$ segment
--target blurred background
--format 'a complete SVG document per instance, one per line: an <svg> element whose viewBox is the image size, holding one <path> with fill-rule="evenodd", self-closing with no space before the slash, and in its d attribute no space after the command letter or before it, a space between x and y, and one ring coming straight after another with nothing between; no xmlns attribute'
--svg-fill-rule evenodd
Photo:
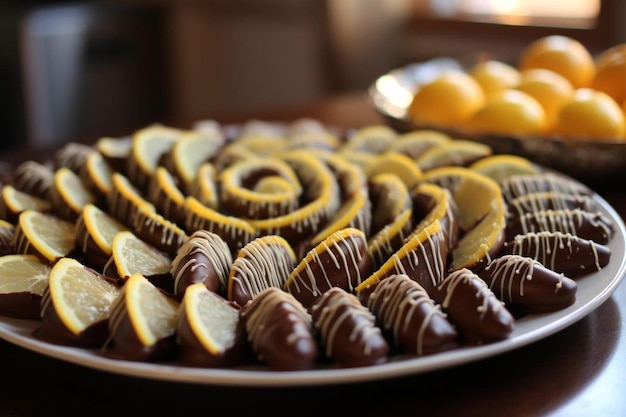
<svg viewBox="0 0 626 417"><path fill-rule="evenodd" d="M203 118L249 117L268 109L302 105L334 95L362 92L380 75L402 65L444 55L470 61L480 55L514 63L524 45L546 34L562 34L575 37L593 53L626 40L626 3L622 0L187 0L106 0L77 2L0 0L0 121L3 127L1 148L25 145L42 148L73 140L91 140L103 136L122 136L153 122L185 124Z"/></svg>

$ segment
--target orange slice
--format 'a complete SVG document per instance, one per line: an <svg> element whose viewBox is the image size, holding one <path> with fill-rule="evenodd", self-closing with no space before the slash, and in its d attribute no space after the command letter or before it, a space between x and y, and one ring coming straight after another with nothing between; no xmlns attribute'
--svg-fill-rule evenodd
<svg viewBox="0 0 626 417"><path fill-rule="evenodd" d="M394 152L385 152L372 160L365 168L365 174L369 180L379 174L390 173L399 177L404 183L408 189L411 189L419 183L423 175L422 171L413 159L403 154Z"/></svg>
<svg viewBox="0 0 626 417"><path fill-rule="evenodd" d="M206 351L210 355L216 356L223 354L235 345L237 341L239 318L239 310L220 296L210 290L202 283L188 285L181 303L177 325L179 329L178 333L184 335L181 325L186 325L197 341ZM184 349L184 342L180 347Z"/></svg>
<svg viewBox="0 0 626 417"><path fill-rule="evenodd" d="M93 204L87 204L83 209L80 217L76 222L75 238L77 244L81 251L85 256L87 261L95 267L102 267L110 257L112 253L112 244L115 237L119 232L129 230L125 225L97 206Z"/></svg>
<svg viewBox="0 0 626 417"><path fill-rule="evenodd" d="M57 315L68 330L77 336L89 327L99 322L106 321L113 303L120 291L118 287L105 279L100 275L89 269L73 258L62 258L51 269L48 279L50 302L54 307Z"/></svg>
<svg viewBox="0 0 626 417"><path fill-rule="evenodd" d="M1 192L0 209L0 218L11 223L15 223L20 213L26 210L34 210L44 212L48 211L53 207L48 200L20 191L11 185L4 185Z"/></svg>
<svg viewBox="0 0 626 417"><path fill-rule="evenodd" d="M103 201L112 189L112 179L113 169L100 152L92 152L87 158L85 163L83 180L88 188L99 197L99 199Z"/></svg>
<svg viewBox="0 0 626 417"><path fill-rule="evenodd" d="M96 203L97 199L94 193L89 190L79 175L72 171L68 168L62 167L55 172L54 185L51 192L51 199L54 212L60 217L66 220L75 221L82 211L83 207L87 204Z"/></svg>
<svg viewBox="0 0 626 417"><path fill-rule="evenodd" d="M166 295L141 274L132 274L123 287L114 307L109 326L115 343L116 327L119 323L119 312L118 305L123 304L124 313L127 314L133 330L139 342L146 347L154 346L158 341L171 336L175 333L177 312L180 303Z"/></svg>
<svg viewBox="0 0 626 417"><path fill-rule="evenodd" d="M182 181L183 188L193 181L200 166L205 162L211 159L223 145L224 140L221 135L211 135L203 134L198 131L190 131L182 134L180 138L173 146L171 150L172 164L174 169L173 174Z"/></svg>
<svg viewBox="0 0 626 417"><path fill-rule="evenodd" d="M34 254L43 259L52 263L63 257L69 255L75 248L74 234L75 228L74 222L70 222L59 218L53 215L43 213L33 210L26 210L20 214L15 233L13 245L17 253Z"/></svg>
<svg viewBox="0 0 626 417"><path fill-rule="evenodd" d="M173 222L179 225L183 225L186 214L184 208L184 204L185 196L182 190L178 186L176 180L169 170L162 166L157 168L155 174L149 183L146 195L146 199L153 203L158 212Z"/></svg>
<svg viewBox="0 0 626 417"><path fill-rule="evenodd" d="M156 249L137 237L133 232L129 231L118 232L112 242L112 260L118 276L123 279L127 279L134 274L140 274L146 276L156 276L170 273L171 258Z"/></svg>
<svg viewBox="0 0 626 417"><path fill-rule="evenodd" d="M456 270L464 267L469 269L485 261L502 247L506 222L506 207L500 187L494 180L467 168L457 167L443 167L425 173L425 181L436 184L450 190L454 201L459 209L459 224L463 235L452 255L451 269Z"/></svg>
<svg viewBox="0 0 626 417"><path fill-rule="evenodd" d="M450 136L440 131L429 129L417 129L399 135L391 144L388 151L401 153L415 159L424 152L432 147L446 143L452 140Z"/></svg>
<svg viewBox="0 0 626 417"><path fill-rule="evenodd" d="M137 212L141 206L146 205L151 206L154 210L154 206L146 199L142 193L128 178L119 172L115 172L112 176L112 189L108 196L107 200L108 204L107 211L114 217L129 227L133 226Z"/></svg>
<svg viewBox="0 0 626 417"><path fill-rule="evenodd" d="M446 166L466 166L484 157L489 156L493 153L490 147L480 143L467 140L453 140L442 144L434 146L422 153L415 161L418 166L424 171L430 170L436 168Z"/></svg>
<svg viewBox="0 0 626 417"><path fill-rule="evenodd" d="M41 298L48 284L48 276L51 268L49 264L32 255L13 254L0 257L0 315L29 319L39 319Z"/></svg>
<svg viewBox="0 0 626 417"><path fill-rule="evenodd" d="M196 176L186 190L189 196L193 197L203 204L213 209L217 209L219 200L216 184L217 171L214 165L209 162L204 162L199 168Z"/></svg>
<svg viewBox="0 0 626 417"><path fill-rule="evenodd" d="M537 165L525 158L520 156L504 154L490 156L477 161L468 167L475 171L492 179L499 183L508 178L515 175L536 174L540 171Z"/></svg>
<svg viewBox="0 0 626 417"><path fill-rule="evenodd" d="M398 135L396 131L390 127L385 125L379 125L375 124L366 126L359 129L351 135L341 149L344 152L348 152L359 151L374 154L379 154L385 152Z"/></svg>
<svg viewBox="0 0 626 417"><path fill-rule="evenodd" d="M96 141L96 148L99 152L111 166L116 171L126 173L128 163L128 159L131 153L132 143L132 136L127 136L125 137L102 137Z"/></svg>
<svg viewBox="0 0 626 417"><path fill-rule="evenodd" d="M157 124L139 130L135 132L132 138L131 150L128 161L128 177L133 184L140 190L145 190L150 178L154 173L163 154L168 153L179 139L183 132L181 130Z"/></svg>

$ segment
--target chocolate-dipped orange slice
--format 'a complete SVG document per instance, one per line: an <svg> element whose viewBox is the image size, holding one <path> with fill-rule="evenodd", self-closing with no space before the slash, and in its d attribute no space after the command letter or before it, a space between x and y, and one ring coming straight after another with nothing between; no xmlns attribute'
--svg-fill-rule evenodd
<svg viewBox="0 0 626 417"><path fill-rule="evenodd" d="M215 209L207 206L202 203L195 197L187 197L185 200L185 208L187 212L187 216L185 222L185 229L193 231L198 230L205 230L220 235L228 245L232 253L236 254L242 247L255 238L258 234L257 230L249 222L234 216L222 213Z"/></svg>
<svg viewBox="0 0 626 417"><path fill-rule="evenodd" d="M313 326L311 317L306 310L291 294L287 293L276 287L268 287L242 309L241 316L254 353L259 361L268 365L271 369L279 371L289 371L310 369L314 367L319 354L318 347L313 331Z"/></svg>
<svg viewBox="0 0 626 417"><path fill-rule="evenodd" d="M93 268L101 271L110 258L112 253L112 245L114 239L118 232L129 230L126 226L109 214L94 204L88 204L84 206L81 214L76 222L75 233L75 241L76 245L82 254L87 265Z"/></svg>
<svg viewBox="0 0 626 417"><path fill-rule="evenodd" d="M134 184L125 176L118 172L112 174L112 189L108 195L107 204L107 211L114 217L129 227L133 227L134 222L138 211L141 206L148 206L155 210L154 206Z"/></svg>
<svg viewBox="0 0 626 417"><path fill-rule="evenodd" d="M10 185L4 185L0 191L0 219L4 220L10 223L16 223L20 214L26 210L33 210L41 212L49 212L52 208L52 204L46 199L29 194L27 192L21 191Z"/></svg>
<svg viewBox="0 0 626 417"><path fill-rule="evenodd" d="M169 153L172 148L182 135L183 131L175 128L165 126L158 124L154 124L134 132L131 145L130 153L127 159L127 174L128 178L141 192L145 192L150 179L159 165L163 155Z"/></svg>
<svg viewBox="0 0 626 417"><path fill-rule="evenodd" d="M179 227L184 227L186 212L184 207L185 195L183 191L179 188L173 175L165 167L159 166L156 170L149 183L145 196L145 198L153 204L157 212Z"/></svg>
<svg viewBox="0 0 626 417"><path fill-rule="evenodd" d="M451 137L445 133L436 130L428 129L416 129L398 135L390 145L388 151L401 153L415 160L423 153L427 150L435 146L452 141Z"/></svg>
<svg viewBox="0 0 626 417"><path fill-rule="evenodd" d="M560 273L550 270L534 259L518 255L505 255L494 260L484 269L479 274L496 296L505 303L506 308L515 314L542 313L560 310L573 304L576 300L577 288L576 282Z"/></svg>
<svg viewBox="0 0 626 417"><path fill-rule="evenodd" d="M174 294L181 299L184 295L187 287L196 283L203 283L207 289L225 297L230 269L233 261L231 250L223 239L217 234L204 230L197 230L182 244L171 263L171 274L174 281Z"/></svg>
<svg viewBox="0 0 626 417"><path fill-rule="evenodd" d="M513 254L525 256L535 259L548 268L558 273L562 273L571 278L575 278L599 271L608 264L611 256L611 249L607 246L566 233L558 232L541 231L536 233L529 233L515 236L513 240L505 243L502 254Z"/></svg>
<svg viewBox="0 0 626 417"><path fill-rule="evenodd" d="M91 191L78 174L65 167L55 170L54 183L50 193L50 198L52 206L52 211L60 218L70 221L76 221L82 210L86 204L95 204L98 196Z"/></svg>
<svg viewBox="0 0 626 417"><path fill-rule="evenodd" d="M448 251L444 233L437 219L414 235L372 274L356 287L356 291L359 292L362 300L377 283L392 275L403 274L418 282L427 291L439 284L447 274L447 257Z"/></svg>
<svg viewBox="0 0 626 417"><path fill-rule="evenodd" d="M74 236L75 230L75 223L64 220L54 215L44 213L34 210L27 210L21 213L14 234L12 246L17 254L33 254L46 261L53 263L60 259L69 255L75 251L76 247Z"/></svg>
<svg viewBox="0 0 626 417"><path fill-rule="evenodd" d="M142 361L162 359L171 354L176 345L175 337L177 313L179 306L179 302L168 296L141 274L133 274L128 278L111 307L108 322L109 337L106 346L106 354L120 359Z"/></svg>
<svg viewBox="0 0 626 417"><path fill-rule="evenodd" d="M186 290L179 309L176 321L176 339L180 354L181 361L186 365L205 367L227 367L240 365L248 361L248 345L243 327L240 323L240 307L236 304L228 301L216 293L211 291L202 283L196 283L190 285Z"/></svg>
<svg viewBox="0 0 626 417"><path fill-rule="evenodd" d="M40 305L43 294L48 284L48 276L51 268L50 264L33 255L12 254L0 256L0 315L11 317L35 320L40 320Z"/></svg>
<svg viewBox="0 0 626 417"><path fill-rule="evenodd" d="M0 219L0 256L14 254L14 249L12 245L15 233L16 225Z"/></svg>
<svg viewBox="0 0 626 417"><path fill-rule="evenodd" d="M171 257L175 255L182 244L187 240L188 236L185 231L176 224L155 211L149 206L144 205L139 208L136 215L133 227L134 232L139 238L155 248Z"/></svg>
<svg viewBox="0 0 626 417"><path fill-rule="evenodd" d="M129 277L135 274L140 274L144 276L161 288L169 292L173 292L172 281L170 273L171 257L152 246L138 237L130 230L118 232L112 241L112 255L103 270L104 274L113 278L120 279L123 284Z"/></svg>
<svg viewBox="0 0 626 417"><path fill-rule="evenodd" d="M419 356L432 354L452 349L458 346L458 335L456 330L446 317L438 305L436 305L422 286L405 274L393 274L376 284L372 292L362 301L376 317L378 325L392 337L394 350L399 353ZM358 293L360 299L364 293Z"/></svg>
<svg viewBox="0 0 626 417"><path fill-rule="evenodd" d="M361 230L353 228L345 228L334 233L321 242L307 253L305 257L290 272L288 278L282 287L286 291L290 293L308 309L324 293L335 286L352 293L360 283L373 272L373 261L368 249L366 236Z"/></svg>
<svg viewBox="0 0 626 417"><path fill-rule="evenodd" d="M505 339L514 329L514 317L478 275L468 269L463 268L450 273L431 294L434 300L440 305L450 321L455 325L464 343L473 344L482 344Z"/></svg>
<svg viewBox="0 0 626 417"><path fill-rule="evenodd" d="M45 199L49 198L49 192L53 185L54 181L54 170L48 165L31 160L27 160L19 164L14 171L12 185L18 190L33 196Z"/></svg>
<svg viewBox="0 0 626 417"><path fill-rule="evenodd" d="M389 359L390 347L381 330L376 324L376 318L372 312L362 304L354 294L337 287L333 287L316 300L310 309L314 327L318 332L327 357L340 367L350 367L369 366L385 362Z"/></svg>
<svg viewBox="0 0 626 417"><path fill-rule="evenodd" d="M34 332L35 336L55 343L96 347L102 345L108 336L107 323L112 306L120 291L118 286L102 275L71 258L62 258L50 270L48 281L48 286L43 295L41 306L41 326Z"/></svg>
<svg viewBox="0 0 626 417"><path fill-rule="evenodd" d="M266 235L253 240L240 249L230 268L228 279L227 298L241 306L243 306L268 287L283 288L296 264L296 257L294 251L285 239L277 235Z"/></svg>
<svg viewBox="0 0 626 417"><path fill-rule="evenodd" d="M230 166L220 173L220 200L223 210L237 217L249 219L270 219L286 215L299 208L299 201L302 190L299 180L290 166L280 159L272 158L246 159ZM270 188L257 188L258 182L267 177L280 177L288 187ZM265 192L269 190L274 192Z"/></svg>
<svg viewBox="0 0 626 417"><path fill-rule="evenodd" d="M543 231L567 233L602 244L607 244L612 238L614 231L614 224L605 216L599 212L590 212L579 209L572 209L570 210L551 210L530 212L509 220L506 228L507 240L513 240L516 235Z"/></svg>

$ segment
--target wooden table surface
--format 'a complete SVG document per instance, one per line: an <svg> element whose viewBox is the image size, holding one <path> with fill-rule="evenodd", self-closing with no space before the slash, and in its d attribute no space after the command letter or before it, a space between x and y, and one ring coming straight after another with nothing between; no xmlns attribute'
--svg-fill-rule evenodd
<svg viewBox="0 0 626 417"><path fill-rule="evenodd" d="M307 416L337 415L340 410L349 410L353 416L374 415L465 416L626 416L626 403L622 397L626 391L626 334L623 330L626 314L626 285L621 285L607 301L589 315L558 333L524 347L483 360L428 373L376 381L323 386L291 387L235 387L167 382L119 375L115 373L91 369L41 355L0 340L0 373L3 383L0 392L0 416L35 416L49 414L68 416L101 416L130 415L140 412L144 416L182 415L201 412L207 415L289 415ZM259 114L260 118L290 119L305 116L343 127L357 127L384 121L371 109L363 94L348 94L308 106ZM622 216L626 216L626 200L621 189L614 187L597 190ZM16 153L5 153L3 160L16 159Z"/></svg>

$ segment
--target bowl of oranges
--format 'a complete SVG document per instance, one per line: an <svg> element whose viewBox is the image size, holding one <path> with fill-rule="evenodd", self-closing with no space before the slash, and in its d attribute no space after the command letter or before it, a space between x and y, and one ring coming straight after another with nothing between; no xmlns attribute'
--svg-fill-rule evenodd
<svg viewBox="0 0 626 417"><path fill-rule="evenodd" d="M463 64L451 57L441 57L395 69L381 76L370 86L369 95L375 107L393 127L401 131L425 128L440 130L456 138L473 140L491 146L495 153L517 154L591 184L626 181L623 167L626 166L626 44L615 45L594 55L579 41L566 36L552 35L537 39L525 47L515 64L488 58Z"/></svg>

